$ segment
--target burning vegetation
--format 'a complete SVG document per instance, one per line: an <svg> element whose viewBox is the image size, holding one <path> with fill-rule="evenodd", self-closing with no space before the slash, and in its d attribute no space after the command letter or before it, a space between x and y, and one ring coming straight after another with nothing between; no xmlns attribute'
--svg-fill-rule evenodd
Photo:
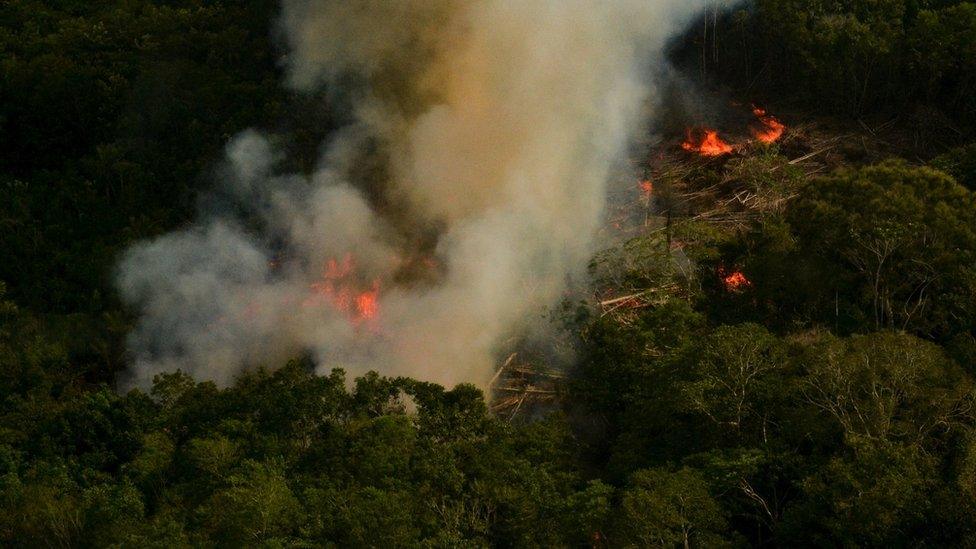
<svg viewBox="0 0 976 549"><path fill-rule="evenodd" d="M376 319L379 308L378 302L380 283L378 279L373 279L368 289L363 290L356 274L355 261L352 254L347 254L340 260L333 258L326 261L321 278L310 285L312 296L306 301L306 305L312 305L326 303L339 312L347 316L352 323L358 324Z"/></svg>
<svg viewBox="0 0 976 549"><path fill-rule="evenodd" d="M718 274L726 291L733 293L740 292L744 290L752 285L751 281L747 278L741 270L734 270L728 271L723 267L719 267Z"/></svg>
<svg viewBox="0 0 976 549"><path fill-rule="evenodd" d="M683 2L616 2L577 6L540 3L427 1L346 3L287 0L279 23L288 47L288 85L303 93L350 97L348 127L329 135L316 164L282 161L290 154L276 137L257 130L244 131L228 145L218 202L231 201L204 213L195 225L166 234L124 258L119 268L123 298L141 313L132 347L132 385L148 386L154 376L175 366L225 385L244 369L304 353L312 353L321 372L340 365L361 374L375 368L447 385L466 382L483 385L491 377L497 349L512 329L536 321L539 310L559 302L573 273L587 262L601 219L601 206L613 160L624 156L628 137L642 122L636 114L660 76L634 70L654 61L644 55L664 50L675 29L669 23L698 9ZM434 250L443 266L423 284L416 284L403 265ZM359 327L375 321L382 312L384 337L365 340L333 316ZM281 268L269 267L269 255L281 249L291 256ZM248 319L239 313L248 299L261 305ZM212 318L224 318L219 332L205 329Z"/></svg>
<svg viewBox="0 0 976 549"><path fill-rule="evenodd" d="M758 146L782 141L787 129L785 124L762 108L733 102L723 125L692 126L687 129L679 148L668 142L649 143L643 159L635 159L634 172L639 175L619 200L611 200L606 223L607 233L624 241L594 258L592 272L597 288L593 297L601 316L623 325L635 324L644 310L659 308L674 300L686 300L704 287L713 287L718 291L712 298L721 300L746 292L755 285L732 257L729 263L712 264L699 258L703 249L714 245L710 240L720 233L729 239L744 232L751 224L769 214L782 211L804 169L820 171L815 160L827 146L822 143L797 142L784 150L795 154L793 161ZM723 159L719 162L699 162L694 158ZM717 285L703 283L710 277L717 279Z"/></svg>
<svg viewBox="0 0 976 549"><path fill-rule="evenodd" d="M4 6L2 123L0 277L0 547L168 546L455 547L973 547L976 535L976 151L971 83L976 82L976 3L970 1L728 2L693 19L705 0L521 1L502 0L227 0L63 2L17 0ZM214 166L220 188L198 202L199 223L190 225L193 166ZM698 93L710 86L788 98L797 115L739 98ZM226 164L215 165L214 146L235 129L253 125L229 143ZM690 25L687 40L668 38L671 13ZM111 264L131 244L116 273L119 295L106 293ZM681 103L671 106L659 79L673 76ZM965 149L920 166L954 145ZM271 84L286 70L290 88ZM895 112L870 111L881 100Z"/></svg>
<svg viewBox="0 0 976 549"><path fill-rule="evenodd" d="M681 145L684 150L702 155L708 157L717 157L732 153L734 149L731 145L719 137L717 130L696 128L687 130L687 138Z"/></svg>
<svg viewBox="0 0 976 549"><path fill-rule="evenodd" d="M785 125L772 115L767 114L766 110L758 107L753 107L753 113L761 124L760 128L753 127L751 130L754 136L758 141L768 144L778 141L782 136L786 129Z"/></svg>
<svg viewBox="0 0 976 549"><path fill-rule="evenodd" d="M654 189L653 182L646 179L642 180L638 183L638 187L642 196L646 199L651 197Z"/></svg>
<svg viewBox="0 0 976 549"><path fill-rule="evenodd" d="M682 149L706 157L720 157L733 153L738 145L720 136L720 130L707 127L691 127L686 130L686 136L681 145ZM780 140L784 134L787 128L778 118L767 113L765 109L753 106L752 113L757 121L749 125L749 133L754 141L764 144L771 144Z"/></svg>

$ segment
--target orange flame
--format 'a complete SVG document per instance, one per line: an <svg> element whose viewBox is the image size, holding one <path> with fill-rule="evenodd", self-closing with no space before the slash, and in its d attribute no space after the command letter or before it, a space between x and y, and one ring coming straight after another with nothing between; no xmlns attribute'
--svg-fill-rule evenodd
<svg viewBox="0 0 976 549"><path fill-rule="evenodd" d="M727 272L724 267L719 267L718 271L718 275L722 280L722 282L725 286L725 290L729 292L739 292L753 285L751 281L740 271Z"/></svg>
<svg viewBox="0 0 976 549"><path fill-rule="evenodd" d="M773 116L768 114L764 109L757 107L753 107L753 113L759 120L763 127L761 129L753 127L752 132L756 139L764 143L769 144L778 141L785 131L786 126Z"/></svg>
<svg viewBox="0 0 976 549"><path fill-rule="evenodd" d="M743 273L737 271L730 274L723 278L723 281L727 289L732 290L738 290L744 287L751 285L751 282L745 277Z"/></svg>
<svg viewBox="0 0 976 549"><path fill-rule="evenodd" d="M653 183L649 180L643 180L639 182L639 188L644 198L648 198L652 195L653 191Z"/></svg>
<svg viewBox="0 0 976 549"><path fill-rule="evenodd" d="M372 290L360 293L356 299L356 310L360 319L366 320L370 320L376 317L378 310L378 298L379 294L378 281L374 281L374 285Z"/></svg>
<svg viewBox="0 0 976 549"><path fill-rule="evenodd" d="M741 271L735 270L731 272L727 272L724 267L719 267L718 273L727 291L732 292L738 292L743 290L748 287L752 286L752 284Z"/></svg>
<svg viewBox="0 0 976 549"><path fill-rule="evenodd" d="M355 280L349 280L355 278L355 263L351 254L347 254L341 261L333 258L326 262L321 279L309 285L314 295L305 301L304 305L313 305L324 301L337 311L347 315L352 322L357 323L374 319L377 315L379 310L379 281L374 279L371 290L363 291L357 287Z"/></svg>
<svg viewBox="0 0 976 549"><path fill-rule="evenodd" d="M695 139L692 130L688 129L687 138L682 144L683 149L691 152L695 152L703 156L715 157L724 155L733 152L733 147L719 137L717 130L705 129L699 130L704 135L699 139Z"/></svg>

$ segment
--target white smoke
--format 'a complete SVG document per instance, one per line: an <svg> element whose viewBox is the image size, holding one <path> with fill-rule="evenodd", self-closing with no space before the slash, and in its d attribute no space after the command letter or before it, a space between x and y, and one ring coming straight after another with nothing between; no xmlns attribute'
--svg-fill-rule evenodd
<svg viewBox="0 0 976 549"><path fill-rule="evenodd" d="M588 259L603 210L606 180L641 120L640 110L651 93L666 41L703 7L704 0L284 0L281 28L292 49L288 59L289 84L300 90L340 90L353 98L355 123L330 141L317 170L311 175L278 175L276 147L268 138L249 130L228 144L225 195L234 205L202 218L197 226L131 248L119 267L118 284L122 297L142 314L129 342L134 359L131 384L146 385L156 373L180 368L198 377L228 384L241 369L260 364L272 366L309 351L323 370L339 365L358 373L368 369L448 384L487 381L500 343L558 300L568 280ZM370 320L351 320L348 312L315 294L330 261L339 264L353 256L355 273L343 281L364 291L379 283L378 313ZM354 173L366 142L376 147L385 167L381 201L365 195ZM435 265L419 275L405 276L417 250L403 227L433 228L437 241L420 261Z"/></svg>

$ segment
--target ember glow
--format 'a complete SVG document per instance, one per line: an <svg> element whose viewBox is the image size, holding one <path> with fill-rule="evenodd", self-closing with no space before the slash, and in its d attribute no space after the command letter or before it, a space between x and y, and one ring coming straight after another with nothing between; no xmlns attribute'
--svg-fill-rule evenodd
<svg viewBox="0 0 976 549"><path fill-rule="evenodd" d="M649 198L653 193L653 183L649 180L641 180L638 185L641 192L642 197Z"/></svg>
<svg viewBox="0 0 976 549"><path fill-rule="evenodd" d="M758 107L753 107L753 113L758 119L762 125L762 128L752 128L752 132L755 138L764 143L768 144L778 141L783 134L786 128L778 119L771 115L767 114L766 110Z"/></svg>
<svg viewBox="0 0 976 549"><path fill-rule="evenodd" d="M374 284L373 289L359 294L356 299L356 310L361 320L371 320L375 318L378 311L378 292L379 294L378 284Z"/></svg>
<svg viewBox="0 0 976 549"><path fill-rule="evenodd" d="M116 278L121 297L140 319L127 340L133 363L120 386L150 388L155 375L176 370L228 387L247 368L280 365L297 356L310 356L321 375L341 366L354 376L377 370L384 376L406 376L451 387L461 382L486 384L497 370L497 359L522 332L541 335L557 327L540 313L561 302L568 283L583 279L605 216L608 185L622 169L632 141L647 124L649 98L662 96L668 45L707 4L704 0L571 0L543 2L416 0L349 2L283 0L277 31L284 47L282 69L290 93L343 97L338 127L321 127L322 142L314 166L300 160L286 144L296 137L246 130L229 141L214 190L196 223L133 246L121 259ZM308 115L298 110L283 118L283 123ZM423 264L427 254L437 259L430 269ZM363 337L377 328L383 337Z"/></svg>
<svg viewBox="0 0 976 549"><path fill-rule="evenodd" d="M730 292L739 292L752 285L752 284L740 270L734 270L730 272L721 267L717 270L720 277L726 290Z"/></svg>
<svg viewBox="0 0 976 549"><path fill-rule="evenodd" d="M688 151L697 153L703 156L716 157L732 153L734 148L718 136L718 130L702 129L700 130L688 130L687 138L682 144L682 148Z"/></svg>
<svg viewBox="0 0 976 549"><path fill-rule="evenodd" d="M379 281L374 279L370 290L363 290L357 282L355 262L351 254L347 254L341 261L334 258L328 260L324 267L322 277L310 285L312 296L303 303L310 307L324 302L334 309L348 316L351 321L356 324L375 319L378 313Z"/></svg>

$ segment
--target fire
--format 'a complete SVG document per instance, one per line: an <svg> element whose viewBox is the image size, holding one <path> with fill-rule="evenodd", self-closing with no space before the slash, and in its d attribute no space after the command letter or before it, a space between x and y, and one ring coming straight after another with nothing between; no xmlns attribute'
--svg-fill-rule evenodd
<svg viewBox="0 0 976 549"><path fill-rule="evenodd" d="M735 270L731 272L727 272L723 267L719 267L718 273L727 291L732 292L738 292L752 285L752 284L741 271Z"/></svg>
<svg viewBox="0 0 976 549"><path fill-rule="evenodd" d="M639 182L639 188L644 198L647 198L651 196L653 192L653 183L649 180L643 180Z"/></svg>
<svg viewBox="0 0 976 549"><path fill-rule="evenodd" d="M786 128L777 118L767 114L766 110L758 107L753 107L753 113L759 120L763 127L761 128L753 128L752 132L756 139L764 143L770 144L778 140L783 134Z"/></svg>
<svg viewBox="0 0 976 549"><path fill-rule="evenodd" d="M705 129L699 130L703 135L702 139L697 139L693 136L693 132L689 128L687 138L682 144L682 148L688 151L695 152L704 156L715 157L724 155L733 152L733 147L719 137L717 130Z"/></svg>
<svg viewBox="0 0 976 549"><path fill-rule="evenodd" d="M360 293L356 298L356 310L360 318L364 320L370 320L375 318L378 311L378 299L379 293L378 282L374 280L374 285L372 290Z"/></svg>
<svg viewBox="0 0 976 549"><path fill-rule="evenodd" d="M348 316L352 322L358 323L376 318L379 310L379 281L374 279L371 289L363 291L357 283L355 272L355 263L351 254L347 254L341 261L334 258L328 260L325 265L321 279L309 285L314 295L305 301L305 305L313 305L324 301L334 309Z"/></svg>

